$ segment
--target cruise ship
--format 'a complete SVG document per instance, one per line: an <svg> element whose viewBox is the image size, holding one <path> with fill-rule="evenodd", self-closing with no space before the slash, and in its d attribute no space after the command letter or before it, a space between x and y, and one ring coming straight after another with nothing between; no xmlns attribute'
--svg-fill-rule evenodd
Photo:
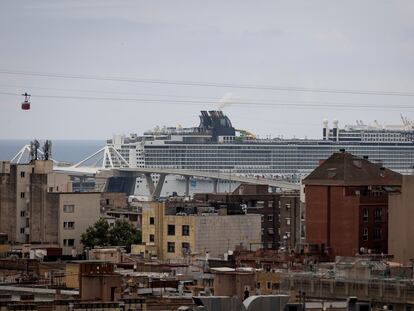
<svg viewBox="0 0 414 311"><path fill-rule="evenodd" d="M371 125L367 125L358 120L355 125L350 125L340 128L338 120L333 120L331 128L327 120L323 120L322 131L322 137L318 139L260 139L248 131L235 128L228 117L221 111L201 111L199 126L187 128L179 127L158 127L146 132L142 135L132 134L128 136L118 135L107 141L107 144L113 146L129 163L131 167L149 167L200 170L201 171L230 172L235 174L253 176L263 176L273 178L286 178L296 181L302 176L311 172L322 160L327 158L334 152L343 150L362 157L367 157L374 162L401 173L412 173L414 166L414 123L403 117L401 125L381 125L377 122Z"/></svg>

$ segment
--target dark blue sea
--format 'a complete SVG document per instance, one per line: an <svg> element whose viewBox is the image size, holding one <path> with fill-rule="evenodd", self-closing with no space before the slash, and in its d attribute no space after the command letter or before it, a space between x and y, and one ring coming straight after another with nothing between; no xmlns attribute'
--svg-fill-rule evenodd
<svg viewBox="0 0 414 311"><path fill-rule="evenodd" d="M105 146L106 142L105 140L52 140L52 158L60 162L65 162L74 163L78 162L97 151L101 148ZM29 144L31 140L4 140L0 139L0 160L11 160L14 156L25 144ZM41 147L45 140L39 140Z"/></svg>

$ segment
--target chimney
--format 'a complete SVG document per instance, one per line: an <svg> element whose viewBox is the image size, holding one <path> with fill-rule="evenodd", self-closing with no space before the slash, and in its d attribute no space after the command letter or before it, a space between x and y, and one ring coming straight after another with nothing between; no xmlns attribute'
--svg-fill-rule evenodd
<svg viewBox="0 0 414 311"><path fill-rule="evenodd" d="M364 159L368 160L369 158L369 156L365 155L364 154L363 159Z"/></svg>
<svg viewBox="0 0 414 311"><path fill-rule="evenodd" d="M342 153L345 153L345 149L343 148L342 148L338 150Z"/></svg>

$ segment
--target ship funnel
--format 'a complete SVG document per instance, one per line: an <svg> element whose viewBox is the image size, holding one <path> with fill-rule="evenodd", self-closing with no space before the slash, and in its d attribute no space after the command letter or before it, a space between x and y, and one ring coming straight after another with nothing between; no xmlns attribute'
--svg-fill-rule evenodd
<svg viewBox="0 0 414 311"><path fill-rule="evenodd" d="M334 141L338 141L339 139L338 122L337 118L336 120L335 118L333 121L333 132L332 130L333 137L332 137Z"/></svg>
<svg viewBox="0 0 414 311"><path fill-rule="evenodd" d="M325 119L323 119L323 140L327 140L328 138L328 121L325 117Z"/></svg>

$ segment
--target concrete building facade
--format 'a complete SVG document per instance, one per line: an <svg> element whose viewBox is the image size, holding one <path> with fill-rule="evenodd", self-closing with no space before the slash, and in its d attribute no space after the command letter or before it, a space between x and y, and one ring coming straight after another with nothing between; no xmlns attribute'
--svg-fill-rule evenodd
<svg viewBox="0 0 414 311"><path fill-rule="evenodd" d="M53 172L53 161L36 160L28 164L14 164L4 161L0 162L0 231L8 234L9 241L13 243L29 243L33 242L42 243L56 242L56 236L52 233L57 231L56 223L57 215L57 210L51 210L50 208L53 202L48 201L48 193L72 191L70 179L67 175Z"/></svg>
<svg viewBox="0 0 414 311"><path fill-rule="evenodd" d="M81 235L100 218L100 205L101 193L92 193L84 192L82 193L68 193L50 194L51 200L55 206L57 204L58 218L58 227L57 234L58 242L62 249L64 255L75 255L81 252L83 248L80 241ZM52 208L51 210L56 210Z"/></svg>
<svg viewBox="0 0 414 311"><path fill-rule="evenodd" d="M213 268L212 272L214 276L214 295L219 296L227 296L231 297L236 296L243 300L245 295L246 290L250 295L256 294L256 286L255 273L254 269L242 270L238 270L231 268L226 268Z"/></svg>
<svg viewBox="0 0 414 311"><path fill-rule="evenodd" d="M242 208L250 214L261 214L261 236L262 248L273 249L278 249L281 247L286 247L290 249L295 249L300 243L300 209L299 192L292 191L279 193L269 193L269 186L261 185L242 184L231 193L212 193L194 194L194 201L210 204L218 208L222 207L227 209L227 213L242 212Z"/></svg>
<svg viewBox="0 0 414 311"><path fill-rule="evenodd" d="M7 162L0 162L0 232L6 233L10 243L30 243L59 244L63 249L63 255L70 255L81 251L80 236L91 225L99 219L101 194L88 192L72 192L72 185L69 175L53 172L53 161L35 160L28 164L11 164Z"/></svg>
<svg viewBox="0 0 414 311"><path fill-rule="evenodd" d="M394 256L394 260L407 266L414 258L414 249L413 245L414 237L414 227L412 223L414 216L414 175L404 175L402 181L401 193L394 193L389 196L389 212L388 216L389 230L388 243L389 249L389 253Z"/></svg>
<svg viewBox="0 0 414 311"><path fill-rule="evenodd" d="M101 192L101 217L107 221L110 226L114 226L117 220L121 220L125 221L129 223L136 228L141 228L141 202L134 202L128 198L128 196L124 193Z"/></svg>
<svg viewBox="0 0 414 311"><path fill-rule="evenodd" d="M241 247L255 249L260 248L261 240L261 216L256 214L240 215L219 215L215 213L188 214L184 213L171 213L166 211L164 202L149 202L143 207L142 222L142 245L134 245L132 248L132 253L156 256L162 260L168 260L185 259L192 255L204 256L208 254L213 257L224 255L225 252Z"/></svg>

